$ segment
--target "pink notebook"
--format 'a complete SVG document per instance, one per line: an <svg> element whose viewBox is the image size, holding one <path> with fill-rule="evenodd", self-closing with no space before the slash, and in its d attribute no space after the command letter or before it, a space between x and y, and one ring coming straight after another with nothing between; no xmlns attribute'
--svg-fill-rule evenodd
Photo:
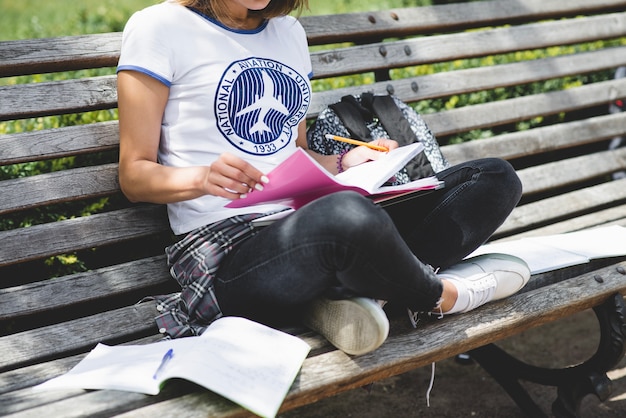
<svg viewBox="0 0 626 418"><path fill-rule="evenodd" d="M349 169L343 173L334 176L326 170L303 150L299 148L267 175L270 181L265 185L262 191L254 190L248 194L246 198L235 200L225 206L229 208L238 208L267 203L279 203L296 209L322 196L339 191L352 190L364 196L369 196L375 201L382 201L412 192L437 189L444 184L435 177L424 178L403 185L395 186L381 186L424 148L420 143L415 143L392 150L379 160L371 161Z"/></svg>

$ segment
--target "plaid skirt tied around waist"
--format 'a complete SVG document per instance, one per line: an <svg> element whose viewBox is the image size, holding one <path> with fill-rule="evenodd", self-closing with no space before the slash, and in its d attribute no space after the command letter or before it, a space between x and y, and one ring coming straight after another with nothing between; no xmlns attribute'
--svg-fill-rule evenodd
<svg viewBox="0 0 626 418"><path fill-rule="evenodd" d="M166 248L167 261L172 277L181 285L181 291L166 295L154 296L159 314L155 319L160 333L170 338L200 335L215 320L222 316L214 291L214 279L221 260L241 243L257 233L259 229L252 224L252 220L268 214L255 213L231 217L202 227L192 231L176 243Z"/></svg>

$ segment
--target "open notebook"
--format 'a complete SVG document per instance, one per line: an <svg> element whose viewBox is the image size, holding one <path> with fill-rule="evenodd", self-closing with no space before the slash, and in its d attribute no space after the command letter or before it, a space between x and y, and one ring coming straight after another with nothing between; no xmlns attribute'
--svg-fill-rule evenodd
<svg viewBox="0 0 626 418"><path fill-rule="evenodd" d="M254 190L249 193L246 198L235 200L225 206L229 208L238 208L266 203L279 203L296 209L322 196L339 191L351 190L371 198L376 202L384 201L394 197L414 192L431 190L442 187L443 183L435 177L424 178L405 184L397 186L384 186L385 182L401 169L416 155L423 150L423 145L418 142L391 150L378 160L367 162L349 169L337 175L333 175L326 170L303 150L299 148L267 175L270 181L265 185L262 191Z"/></svg>
<svg viewBox="0 0 626 418"><path fill-rule="evenodd" d="M74 389L109 389L144 393L154 395L158 393L165 382L174 378L187 379L227 398L260 416L267 417L275 416L310 349L309 345L297 337L240 317L222 317L211 324L201 336L183 338L142 345L128 345L108 346L100 343L80 362L65 374L34 387L35 390Z"/></svg>

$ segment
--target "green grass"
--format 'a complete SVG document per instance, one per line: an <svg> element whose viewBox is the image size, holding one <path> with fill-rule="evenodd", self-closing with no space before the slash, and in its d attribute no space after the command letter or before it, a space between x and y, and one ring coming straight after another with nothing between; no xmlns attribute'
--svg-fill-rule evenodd
<svg viewBox="0 0 626 418"><path fill-rule="evenodd" d="M154 0L90 0L86 1L64 0L0 0L0 40L52 37L57 36L74 35L122 30L124 24L132 12L158 2Z"/></svg>

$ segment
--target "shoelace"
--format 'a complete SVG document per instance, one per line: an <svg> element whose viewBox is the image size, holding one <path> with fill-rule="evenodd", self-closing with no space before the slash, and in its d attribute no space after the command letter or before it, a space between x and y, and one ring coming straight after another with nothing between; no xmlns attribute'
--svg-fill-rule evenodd
<svg viewBox="0 0 626 418"><path fill-rule="evenodd" d="M472 286L467 286L466 288L469 294L470 299L469 306L472 309L478 306L480 306L491 300L493 294L495 290L495 286L493 283L493 279L487 277L491 276L485 276L476 282L472 283Z"/></svg>
<svg viewBox="0 0 626 418"><path fill-rule="evenodd" d="M430 380L429 385L426 392L426 397L427 407L430 407L430 395L432 390L434 386L435 372L435 362L431 362L431 376ZM417 328L417 325L419 321L419 312L415 312L408 308L407 307L407 311L409 319L413 328ZM437 319L442 319L444 316L441 307L444 298L440 298L434 310L439 310L438 314Z"/></svg>
<svg viewBox="0 0 626 418"><path fill-rule="evenodd" d="M428 388L426 392L426 397L427 407L430 407L430 394L434 386L435 372L435 362L431 362L431 376ZM408 308L407 309L407 313L411 324L413 328L417 328L417 324L419 323L419 312L415 312ZM441 306L443 302L442 296L437 302L435 308L432 310L436 312L429 312L428 314L434 313L438 313L437 319L441 319L444 317ZM439 271L439 268L435 269L430 265L428 265L435 274Z"/></svg>

